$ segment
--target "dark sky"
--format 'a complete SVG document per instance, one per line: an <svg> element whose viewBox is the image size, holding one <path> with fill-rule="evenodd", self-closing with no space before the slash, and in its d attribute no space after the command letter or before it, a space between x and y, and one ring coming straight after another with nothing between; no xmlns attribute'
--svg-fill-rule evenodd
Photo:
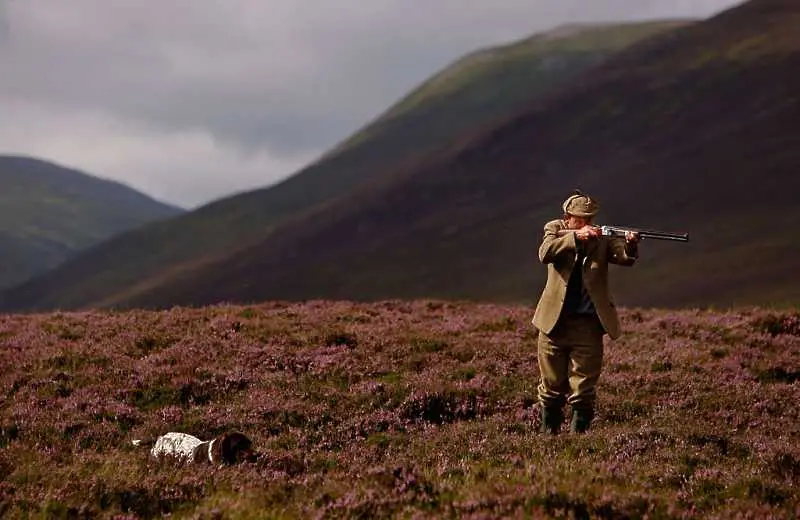
<svg viewBox="0 0 800 520"><path fill-rule="evenodd" d="M0 0L0 115L0 152L31 155L120 181L160 199L189 207L242 190L269 185L291 174L359 128L429 76L468 52L513 40L566 23L709 16L739 2L725 0L163 0Z"/></svg>

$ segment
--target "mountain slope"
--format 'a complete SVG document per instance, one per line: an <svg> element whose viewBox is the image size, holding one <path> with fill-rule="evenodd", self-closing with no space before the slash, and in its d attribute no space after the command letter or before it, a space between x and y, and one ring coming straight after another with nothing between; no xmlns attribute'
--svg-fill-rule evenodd
<svg viewBox="0 0 800 520"><path fill-rule="evenodd" d="M250 243L256 243L271 232L278 223L297 218L315 206L327 204L365 182L378 182L406 164L412 164L431 151L464 133L472 133L536 98L547 93L626 46L647 37L671 30L686 23L681 20L648 23L570 27L467 56L425 83L354 136L307 168L276 186L243 194L213 203L181 217L147 226L99 245L23 291L32 291L25 301L38 301L36 305L66 307L104 304L125 300L186 272L198 268Z"/></svg>
<svg viewBox="0 0 800 520"><path fill-rule="evenodd" d="M175 215L182 211L175 207L163 204L121 184L96 178L81 172L32 158L13 156L0 156L0 256L3 260L0 266L0 288L16 284L57 265L77 252L121 232L129 230L150 221Z"/></svg>
<svg viewBox="0 0 800 520"><path fill-rule="evenodd" d="M800 6L793 2L753 1L708 20L624 51L552 98L534 103L492 130L456 145L417 167L406 169L380 185L372 185L277 230L268 239L124 302L128 305L202 304L223 300L241 301L292 298L324 298L449 297L532 301L538 295L545 271L535 258L543 222L559 215L559 204L576 185L599 198L604 208L600 221L691 232L692 243L644 243L638 266L612 273L620 300L628 305L679 305L800 304L800 286L795 282L800 253L795 231L800 219L796 193L800 190L800 74Z"/></svg>
<svg viewBox="0 0 800 520"><path fill-rule="evenodd" d="M636 42L688 24L687 20L662 21L622 24L581 24L567 25L502 46L478 51L464 57L431 78L391 107L366 128L352 136L326 156L330 156L352 148L357 144L373 142L387 148L393 162L402 161L409 153L436 148L436 143L448 142L463 132L479 126L481 122L498 120L529 102L534 96L550 91L582 72L600 63L610 55ZM413 139L424 132L425 141Z"/></svg>

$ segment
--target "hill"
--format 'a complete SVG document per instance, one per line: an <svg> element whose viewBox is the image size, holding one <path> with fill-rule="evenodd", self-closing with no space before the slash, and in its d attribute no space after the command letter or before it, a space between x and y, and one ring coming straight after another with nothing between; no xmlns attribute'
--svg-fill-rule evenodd
<svg viewBox="0 0 800 520"><path fill-rule="evenodd" d="M29 157L0 156L0 256L3 260L0 266L0 288L20 283L57 265L84 249L120 233L152 221L176 215L182 211L178 208L158 202L122 184L97 178L79 171Z"/></svg>
<svg viewBox="0 0 800 520"><path fill-rule="evenodd" d="M505 45L481 50L465 56L429 79L379 116L375 121L325 155L331 157L362 144L370 146L374 153L389 153L387 164L396 164L407 160L409 154L417 155L440 147L466 132L470 133L515 111L540 95L555 91L561 85L600 63L614 53L642 40L690 24L689 20L658 20L660 21L620 24L570 24Z"/></svg>
<svg viewBox="0 0 800 520"><path fill-rule="evenodd" d="M0 316L0 393L0 511L4 518L56 517L305 518L401 517L650 518L795 518L800 502L800 408L800 349L800 315L753 309L730 313L621 309L625 334L610 347L598 392L598 417L587 435L539 435L535 390L538 375L529 307L423 301L358 304L316 301L297 305L281 302L250 307L228 306L162 311L98 312ZM230 467L152 461L146 449L134 449L131 439L150 439L172 430L208 439L233 428L245 432L261 455L257 462Z"/></svg>
<svg viewBox="0 0 800 520"><path fill-rule="evenodd" d="M99 245L40 280L14 293L7 300L13 308L63 308L124 302L176 276L180 277L249 244L258 242L279 224L292 220L315 207L325 206L364 183L381 182L404 164L418 163L425 154L465 133L471 134L553 90L629 44L688 23L681 20L633 24L574 26L469 55L443 70L323 158L276 186L221 200L174 219L149 225Z"/></svg>
<svg viewBox="0 0 800 520"><path fill-rule="evenodd" d="M763 0L748 3L710 19L628 48L548 98L536 100L510 118L423 161L280 227L264 240L194 272L187 272L123 302L127 305L207 304L212 302L310 298L365 299L436 297L530 302L538 297L546 272L535 257L544 222L560 215L560 203L576 186L593 195L603 204L600 222L691 232L690 244L645 242L638 266L611 274L619 302L642 306L677 306L798 305L800 296L794 267L800 264L800 248L794 231L800 220L800 209L795 202L800 162L800 31L800 4ZM23 300L36 288L32 286L18 293Z"/></svg>

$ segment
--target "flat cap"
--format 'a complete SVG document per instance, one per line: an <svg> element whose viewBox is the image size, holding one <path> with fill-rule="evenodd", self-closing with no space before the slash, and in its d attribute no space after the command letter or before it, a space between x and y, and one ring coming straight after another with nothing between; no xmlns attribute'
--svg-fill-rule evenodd
<svg viewBox="0 0 800 520"><path fill-rule="evenodd" d="M596 200L576 189L575 193L565 200L562 206L564 213L580 217L594 217L599 211L599 205Z"/></svg>

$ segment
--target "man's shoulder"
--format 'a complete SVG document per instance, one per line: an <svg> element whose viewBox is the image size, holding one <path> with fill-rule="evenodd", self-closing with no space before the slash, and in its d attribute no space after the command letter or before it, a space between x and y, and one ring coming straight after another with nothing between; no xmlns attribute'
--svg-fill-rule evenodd
<svg viewBox="0 0 800 520"><path fill-rule="evenodd" d="M549 221L544 225L544 229L547 230L557 231L565 228L563 220L559 219L555 219L550 221Z"/></svg>

